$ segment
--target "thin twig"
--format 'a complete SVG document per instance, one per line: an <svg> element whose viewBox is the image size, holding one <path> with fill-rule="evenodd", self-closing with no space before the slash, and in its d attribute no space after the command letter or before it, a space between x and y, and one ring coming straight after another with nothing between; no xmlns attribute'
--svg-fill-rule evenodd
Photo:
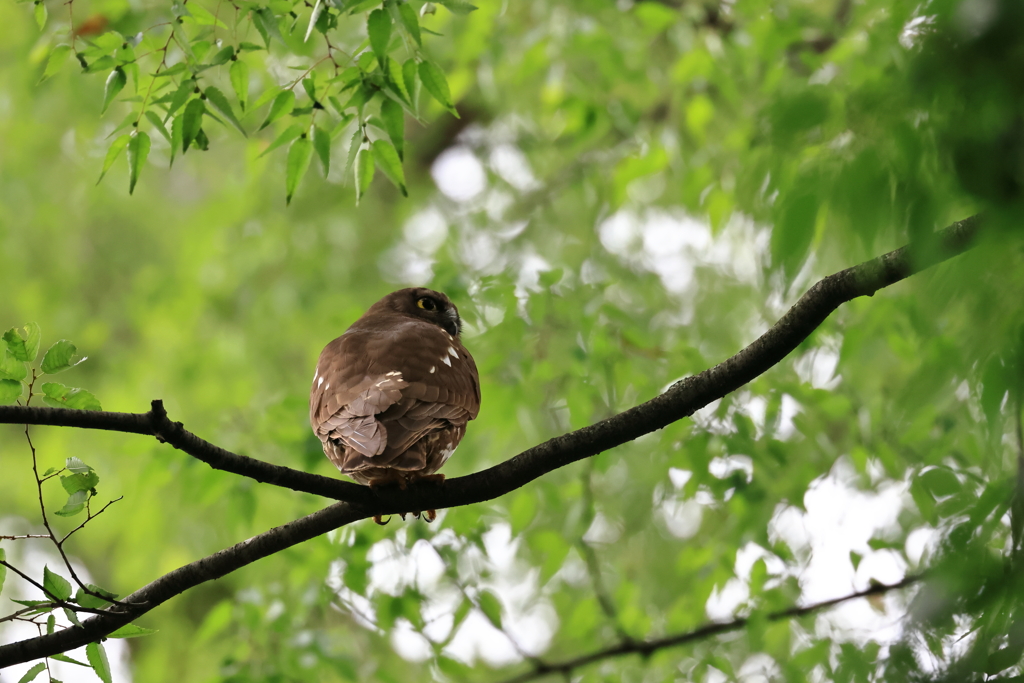
<svg viewBox="0 0 1024 683"><path fill-rule="evenodd" d="M88 522L97 517L113 504L122 500L124 496L118 496L120 497L107 502L97 513L93 514L89 513L84 521L80 525L69 532L58 542L61 546L75 533L85 527Z"/></svg>
<svg viewBox="0 0 1024 683"><path fill-rule="evenodd" d="M58 606L57 603L50 603L48 604L38 605L30 607L26 607L11 614L0 618L0 622L14 621L17 620L26 621L23 619L19 619L20 616L27 613L35 611L45 606L47 607L54 608Z"/></svg>
<svg viewBox="0 0 1024 683"><path fill-rule="evenodd" d="M744 617L728 622L710 623L692 631L649 640L623 643L560 662L550 663L507 680L503 683L523 683L553 674L567 675L577 669L599 661L635 654L647 657L659 650L706 639L714 636L744 628L751 619ZM767 621L777 621L805 616L851 600L885 593L910 586L922 580L923 575L912 575L895 584L878 584L856 593L802 607L793 607L766 615Z"/></svg>

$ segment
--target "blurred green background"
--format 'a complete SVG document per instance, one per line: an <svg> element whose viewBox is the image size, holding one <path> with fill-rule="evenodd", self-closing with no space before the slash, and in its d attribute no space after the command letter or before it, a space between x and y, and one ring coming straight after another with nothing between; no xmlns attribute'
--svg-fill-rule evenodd
<svg viewBox="0 0 1024 683"><path fill-rule="evenodd" d="M225 127L209 131L210 150L189 152L169 169L167 145L159 136L132 197L123 157L97 186L111 131L132 105L101 115L104 78L67 67L38 85L48 52L64 35L66 5L47 3L51 20L40 34L30 4L0 3L0 324L40 323L44 344L71 338L90 359L58 380L91 390L106 410L140 412L161 397L172 419L218 445L269 462L335 476L308 427L307 389L318 352L378 298L402 286L422 283L446 292L459 305L482 380L483 410L444 472L453 477L493 465L549 437L621 411L730 356L757 337L820 276L873 257L986 208L990 222L975 251L835 313L796 353L753 383L687 421L546 477L492 503L448 511L437 524L364 522L269 558L168 602L140 620L160 633L132 641L119 675L141 681L294 680L498 680L529 667L525 657L570 658L614 643L693 629L712 616L757 613L845 593L933 565L956 596L915 612L908 593L828 618L753 624L738 636L582 669L584 680L744 680L758 673L782 680L905 680L909 676L1014 674L1020 657L1018 587L1002 573L1016 547L1011 531L1021 387L1022 241L1018 220L1024 164L1024 14L1015 2L746 1L727 2L483 2L466 17L439 8L423 22L444 35L427 48L448 75L460 120L424 99L425 126L407 119L407 200L379 174L358 207L342 178L347 136L337 139L330 176L313 167L286 208L283 151L261 157L274 131L243 138ZM98 584L124 595L179 566L324 506L325 501L220 473L146 437L37 427L32 431L43 469L76 455L99 472L99 501L125 496L77 537L69 551ZM29 452L19 428L1 428L0 533L26 533L39 523ZM163 4L75 0L75 16L103 15L126 34L166 16ZM268 56L253 57L253 97L281 76L293 55L277 43ZM842 513L831 528L810 501L831 486L833 508L871 522L845 541ZM10 557L41 573L43 541L2 542ZM63 492L51 481L47 509L63 505ZM242 119L251 132L263 115Z"/></svg>

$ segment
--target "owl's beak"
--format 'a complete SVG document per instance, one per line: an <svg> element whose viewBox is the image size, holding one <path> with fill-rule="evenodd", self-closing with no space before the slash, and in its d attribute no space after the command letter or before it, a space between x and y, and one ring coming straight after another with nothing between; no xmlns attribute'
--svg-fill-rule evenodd
<svg viewBox="0 0 1024 683"><path fill-rule="evenodd" d="M461 331L461 320L457 312L454 308L449 308L444 313L445 320L443 326L446 331L453 336L458 336Z"/></svg>

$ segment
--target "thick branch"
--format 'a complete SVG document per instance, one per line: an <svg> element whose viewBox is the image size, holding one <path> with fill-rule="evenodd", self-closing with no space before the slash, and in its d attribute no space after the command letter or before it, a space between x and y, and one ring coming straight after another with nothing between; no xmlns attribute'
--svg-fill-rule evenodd
<svg viewBox="0 0 1024 683"><path fill-rule="evenodd" d="M711 623L692 631L644 641L626 641L614 646L560 662L537 664L533 670L507 680L505 683L523 683L554 674L566 677L577 669L599 661L635 654L647 657L660 650L707 639L714 636L744 628L750 618L739 618L729 622ZM767 621L774 621L805 616L851 600L881 594L909 586L921 580L922 576L909 576L894 585L877 584L863 591L802 607L795 607L771 613L766 616Z"/></svg>
<svg viewBox="0 0 1024 683"><path fill-rule="evenodd" d="M275 465L234 453L206 441L185 429L181 422L171 422L161 401L156 399L148 413L125 413L22 406L0 406L0 423L61 426L150 435L208 464L213 468L245 476L260 482L340 500L365 503L372 501L366 488L356 484Z"/></svg>
<svg viewBox="0 0 1024 683"><path fill-rule="evenodd" d="M168 419L158 400L149 413L139 414L9 406L0 406L0 423L52 425L109 430L152 435L215 467L267 483L345 501L284 526L279 527L167 574L124 599L137 606L130 611L90 617L80 627L0 647L0 668L50 655L96 640L189 588L224 575L247 564L341 526L369 516L462 506L498 498L553 470L610 449L664 427L729 394L778 363L810 335L841 304L890 285L969 249L982 219L977 215L940 230L924 257L907 246L820 280L773 326L742 351L713 368L680 381L660 396L598 423L552 439L484 471L437 484L424 482L402 490L387 488L370 489L334 479L297 471L237 455L203 440Z"/></svg>

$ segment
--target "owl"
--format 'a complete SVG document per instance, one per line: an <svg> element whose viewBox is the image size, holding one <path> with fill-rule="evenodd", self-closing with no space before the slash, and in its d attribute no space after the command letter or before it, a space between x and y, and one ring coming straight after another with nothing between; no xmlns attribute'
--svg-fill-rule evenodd
<svg viewBox="0 0 1024 683"><path fill-rule="evenodd" d="M462 344L460 313L445 294L424 288L406 288L386 295L321 352L314 375L310 395L310 423L326 454L339 470L361 484L372 486L396 484L403 488L410 482L424 478L443 482L444 474L435 474L455 450L465 433L467 422L477 417L481 401L478 372L473 358ZM430 522L435 517L432 509L424 517Z"/></svg>

